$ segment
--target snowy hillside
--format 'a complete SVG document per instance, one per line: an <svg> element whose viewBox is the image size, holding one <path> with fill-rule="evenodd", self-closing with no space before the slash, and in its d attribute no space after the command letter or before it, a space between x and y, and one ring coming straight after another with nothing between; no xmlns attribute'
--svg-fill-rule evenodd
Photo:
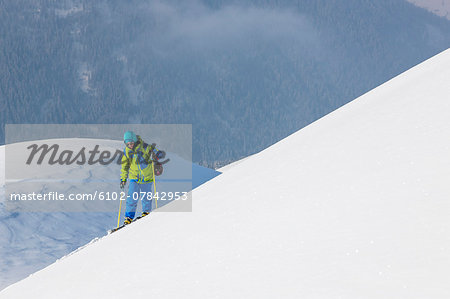
<svg viewBox="0 0 450 299"><path fill-rule="evenodd" d="M35 212L25 212L20 209L11 210L7 209L4 202L5 166L5 146L0 146L0 290L11 284L20 280L54 262L58 259L94 239L105 235L107 230L115 226L117 222L117 203L112 203L114 212L102 211L93 212L91 203L82 212L65 212L61 211L49 213ZM97 165L87 166L75 166L69 170L61 167L55 168L61 173L57 176L72 183L77 177L83 184L83 192L92 193L96 190L120 191L118 184L120 169L118 165L113 164L103 167ZM108 149L113 152L117 149L121 149L123 145L122 141L73 138L51 140L50 144L56 143L62 146L81 144L91 148L98 144L103 150ZM207 168L192 164L192 188L196 187L216 176L220 173ZM177 171L171 171L171 167L179 163L174 162L167 165L165 172L159 179L167 179L167 176ZM21 192L25 192L25 186L33 188L33 184L23 185L22 180L18 182ZM25 147L18 144L10 144L11 149L18 151ZM68 190L75 188L74 184L59 184ZM27 173L28 177L33 177L33 174ZM42 183L37 188L42 189ZM172 160L176 159L172 156Z"/></svg>
<svg viewBox="0 0 450 299"><path fill-rule="evenodd" d="M450 50L447 50L366 94L309 126L229 169L224 173L193 191L193 213L156 213L116 233L99 240L2 291L1 298L169 298L450 298L450 100Z"/></svg>

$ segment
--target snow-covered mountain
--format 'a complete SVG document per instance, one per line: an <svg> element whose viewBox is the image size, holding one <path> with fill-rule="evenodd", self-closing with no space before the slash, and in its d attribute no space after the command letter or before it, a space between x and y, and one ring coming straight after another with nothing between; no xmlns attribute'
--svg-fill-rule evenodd
<svg viewBox="0 0 450 299"><path fill-rule="evenodd" d="M450 292L450 137L450 84L450 50L446 50L261 152L229 168L222 174L193 191L193 213L157 213L111 235L98 240L0 292L0 298L187 298L450 298Z"/></svg>

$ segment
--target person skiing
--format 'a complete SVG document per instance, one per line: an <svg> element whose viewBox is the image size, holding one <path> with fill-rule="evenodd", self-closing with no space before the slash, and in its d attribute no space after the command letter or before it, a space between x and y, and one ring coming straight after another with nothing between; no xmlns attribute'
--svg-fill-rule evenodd
<svg viewBox="0 0 450 299"><path fill-rule="evenodd" d="M129 184L128 195L126 201L126 210L125 214L124 225L131 223L135 216L138 200L138 199L142 199L142 217L148 215L152 210L152 183L154 179L154 173L152 159L157 161L165 156L164 152L156 149L153 145L149 145L143 141L139 135L137 135L132 131L127 131L124 135L124 142L126 146L123 153L121 168L121 175L120 188L124 189L128 178L129 180Z"/></svg>

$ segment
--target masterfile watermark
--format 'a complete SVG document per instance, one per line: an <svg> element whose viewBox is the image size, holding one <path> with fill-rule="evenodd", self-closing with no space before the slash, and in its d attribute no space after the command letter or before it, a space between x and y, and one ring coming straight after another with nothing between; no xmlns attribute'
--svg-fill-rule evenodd
<svg viewBox="0 0 450 299"><path fill-rule="evenodd" d="M86 148L82 147L75 155L73 150L64 150L59 153L60 146L57 143L50 146L47 144L37 145L39 144L32 144L26 148L31 150L30 154L26 162L29 166L34 160L36 154L40 154L36 161L39 166L50 152L50 157L48 157L48 164L52 165L56 164L63 165L70 165L75 163L79 165L87 164L92 165L98 163L102 165L107 165L115 161L120 164L124 151L116 150L112 156L110 151L105 150L103 151L99 151L99 145L95 145L93 149L87 151L89 154L89 158L86 157Z"/></svg>
<svg viewBox="0 0 450 299"><path fill-rule="evenodd" d="M48 165L53 165L57 164L62 165L69 165L73 164L82 165L86 164L91 165L97 164L106 165L113 163L122 164L123 150L117 150L113 153L108 150L99 151L100 145L95 145L92 150L86 150L86 147L82 147L77 153L69 149L65 149L60 152L59 153L60 145L56 144L49 145L47 144L33 144L27 147L30 151L26 164L29 165L35 162L38 166L43 163L46 157ZM165 164L170 161L168 158L164 160L158 160L158 164ZM156 149L156 145L154 142L151 146L151 150ZM161 149L162 157L166 156L166 152ZM89 154L87 158L86 152Z"/></svg>
<svg viewBox="0 0 450 299"><path fill-rule="evenodd" d="M28 193L11 193L9 196L9 200L14 201L92 201L96 200L103 201L116 201L118 200L125 201L130 197L134 200L140 200L144 199L164 201L181 200L188 200L188 192L147 192L133 193L131 196L124 192L108 192L100 191L102 192L95 191L95 193L71 193L67 194L63 193L50 191L46 193L38 193L34 192Z"/></svg>
<svg viewBox="0 0 450 299"><path fill-rule="evenodd" d="M60 211L67 212L117 212L120 201L126 201L128 196L128 187L133 179L143 183L151 184L151 200L154 211L192 211L191 191L192 187L192 126L173 124L168 125L152 124L142 124L138 125L122 124L81 125L57 124L50 125L8 124L5 128L5 196L1 198L7 210L33 212L37 211L48 212ZM124 141L124 132L133 130L150 153L143 156L141 151L132 152L124 160L124 152L126 148ZM133 177L130 176L127 159L131 159L139 165ZM123 178L123 170L128 175L125 188L121 189L120 183ZM151 167L155 172L142 171L146 167Z"/></svg>

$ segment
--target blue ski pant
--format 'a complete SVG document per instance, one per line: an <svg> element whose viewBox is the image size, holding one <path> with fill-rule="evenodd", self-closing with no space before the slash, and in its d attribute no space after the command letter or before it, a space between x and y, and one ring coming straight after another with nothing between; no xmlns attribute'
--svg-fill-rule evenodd
<svg viewBox="0 0 450 299"><path fill-rule="evenodd" d="M126 200L126 208L125 217L130 217L128 218L134 219L137 207L138 200L142 200L142 211L151 213L152 207L152 182L148 183L139 183L136 181L130 181L128 193L128 196Z"/></svg>

